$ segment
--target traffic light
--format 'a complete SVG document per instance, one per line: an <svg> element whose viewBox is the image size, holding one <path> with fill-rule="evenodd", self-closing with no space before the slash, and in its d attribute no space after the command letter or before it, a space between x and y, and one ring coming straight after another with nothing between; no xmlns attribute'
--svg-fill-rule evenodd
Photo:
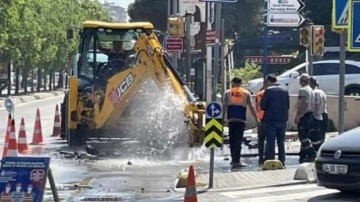
<svg viewBox="0 0 360 202"><path fill-rule="evenodd" d="M183 17L179 16L180 17L169 17L168 20L169 28L168 33L171 35L169 36L178 37L184 37L185 33L184 26L184 21Z"/></svg>
<svg viewBox="0 0 360 202"><path fill-rule="evenodd" d="M310 35L310 31L309 27L302 27L304 28L300 28L300 37L299 42L300 40L300 45L305 46L303 47L308 47L309 45Z"/></svg>
<svg viewBox="0 0 360 202"><path fill-rule="evenodd" d="M312 55L322 55L324 50L325 36L325 30L324 26L320 25L314 25L312 31L312 50L311 48Z"/></svg>

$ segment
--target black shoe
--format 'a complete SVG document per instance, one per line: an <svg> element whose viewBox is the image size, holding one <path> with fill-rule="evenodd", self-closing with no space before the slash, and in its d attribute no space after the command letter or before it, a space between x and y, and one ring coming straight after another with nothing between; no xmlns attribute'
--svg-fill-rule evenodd
<svg viewBox="0 0 360 202"><path fill-rule="evenodd" d="M246 165L240 162L236 163L232 163L232 167L235 168L247 167L246 166Z"/></svg>

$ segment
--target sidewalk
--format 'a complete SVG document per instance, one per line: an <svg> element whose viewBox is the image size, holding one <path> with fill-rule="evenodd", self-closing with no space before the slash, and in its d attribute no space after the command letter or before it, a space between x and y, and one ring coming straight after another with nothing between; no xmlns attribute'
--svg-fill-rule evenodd
<svg viewBox="0 0 360 202"><path fill-rule="evenodd" d="M209 192L230 191L231 190L247 189L251 188L269 186L273 186L285 184L302 183L306 183L306 181L293 180L296 170L298 166L292 166L282 170L270 170L266 171L258 170L251 170L245 171L239 170L231 172L225 173L214 173L213 184L213 188L206 190ZM208 184L209 180L209 174L199 174L195 182L203 184Z"/></svg>
<svg viewBox="0 0 360 202"><path fill-rule="evenodd" d="M63 90L57 90L55 91L50 91L40 92L30 93L23 95L11 95L11 96L14 100L15 104L25 103L37 100L39 100L53 97L65 95ZM5 97L0 97L0 108L4 108L5 107L5 103L4 102L7 96L3 96Z"/></svg>

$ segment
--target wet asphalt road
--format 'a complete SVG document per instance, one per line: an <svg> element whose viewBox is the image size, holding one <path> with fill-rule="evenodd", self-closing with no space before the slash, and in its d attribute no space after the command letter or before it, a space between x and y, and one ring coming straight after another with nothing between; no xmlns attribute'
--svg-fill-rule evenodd
<svg viewBox="0 0 360 202"><path fill-rule="evenodd" d="M140 136L130 137L115 144L97 143L93 143L104 155L100 155L100 159L92 159L79 157L77 159L70 155L61 155L59 151L64 151L71 154L74 152L68 148L63 140L56 137L50 137L53 127L53 123L55 111L55 105L61 103L63 97L59 97L23 104L16 105L15 114L16 126L18 130L20 118L24 116L28 142L31 141L34 125L36 108L40 108L42 125L43 136L45 144L37 146L30 146L33 155L40 154L50 155L52 158L51 165L58 188L60 197L65 201L79 201L90 200L96 198L113 198L117 197L119 201L181 201L183 193L174 192L175 179L180 170L186 168L192 163L198 171L205 173L209 171L209 150L205 148L190 149L183 145L178 145L171 148L162 148L152 149L139 139ZM229 154L227 147L223 151L217 150L215 161L215 172L230 172L229 160L224 158L223 154ZM7 113L4 109L0 109L0 146L4 145L4 135L6 124ZM249 165L246 169L257 169L257 158L247 158L243 160ZM297 157L288 157L287 160L288 165L297 165ZM52 201L50 191L48 190L45 197L45 201ZM83 152L85 148L76 148L79 153ZM244 152L248 152L244 147Z"/></svg>

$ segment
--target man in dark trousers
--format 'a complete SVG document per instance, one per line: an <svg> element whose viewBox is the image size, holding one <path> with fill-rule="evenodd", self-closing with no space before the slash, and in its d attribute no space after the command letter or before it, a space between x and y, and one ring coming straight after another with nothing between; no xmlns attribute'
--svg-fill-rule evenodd
<svg viewBox="0 0 360 202"><path fill-rule="evenodd" d="M315 119L313 114L314 94L313 89L309 86L310 77L308 74L304 73L300 75L299 82L301 86L298 92L297 106L297 110L295 120L295 124L297 124L298 134L299 139L301 143L301 146L299 154L299 163L308 162L313 162L316 157L316 152L312 144L310 137L311 132L314 128Z"/></svg>
<svg viewBox="0 0 360 202"><path fill-rule="evenodd" d="M325 92L319 88L319 84L316 78L314 77L310 77L310 81L309 84L312 89L313 89L314 95L314 99L313 112L315 120L315 128L311 134L310 133L310 138L313 146L316 152L318 151L322 144L325 140L325 135L327 128L328 121L327 108L327 98Z"/></svg>
<svg viewBox="0 0 360 202"><path fill-rule="evenodd" d="M254 118L259 125L259 122L255 108L253 104L251 95L249 91L241 87L242 81L240 77L234 77L232 80L232 87L226 91L224 95L222 119L225 121L225 116L227 113L227 119L229 130L229 140L231 157L232 159L231 164L233 168L245 166L240 162L241 152L241 146L245 128L246 114L247 107L248 105Z"/></svg>
<svg viewBox="0 0 360 202"><path fill-rule="evenodd" d="M258 140L258 148L259 158L258 163L260 167L264 162L264 144L265 140L264 127L262 123L261 123L257 126ZM265 84L264 87L261 88L259 92L255 94L255 106L257 114L257 116L260 122L262 120L264 112L261 108L260 104L266 87L266 83L263 84Z"/></svg>
<svg viewBox="0 0 360 202"><path fill-rule="evenodd" d="M281 161L284 166L285 164L285 135L287 126L288 116L288 112L290 104L288 91L278 83L275 74L271 74L266 77L267 86L269 87L266 88L260 104L261 108L265 111L262 119L265 129L266 144L265 153L265 161L275 159L275 139L277 140L278 150L278 160Z"/></svg>

